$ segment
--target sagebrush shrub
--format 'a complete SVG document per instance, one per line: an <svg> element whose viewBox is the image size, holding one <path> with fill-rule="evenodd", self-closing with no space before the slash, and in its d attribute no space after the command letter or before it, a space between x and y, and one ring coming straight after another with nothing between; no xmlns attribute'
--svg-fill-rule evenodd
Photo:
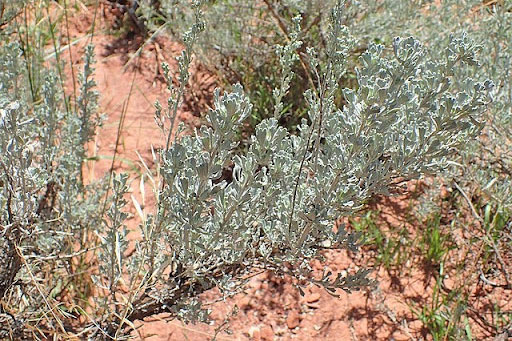
<svg viewBox="0 0 512 341"><path fill-rule="evenodd" d="M66 329L59 320L65 317L60 310L53 312L52 308L58 299L66 300L70 307L80 301L80 295L87 295L81 288L76 287L85 276L75 274L71 259L80 259L91 245L92 230L101 231L101 206L104 200L105 187L101 182L85 185L82 179L82 166L87 154L85 145L93 136L100 121L95 111L97 95L93 90L94 83L91 79L93 56L91 46L86 50L84 71L80 80L81 93L78 99L76 112L62 104L64 94L55 73L43 67L40 56L30 56L27 50L23 51L17 42L0 45L0 236L0 337L18 339L42 336L37 328L31 330L28 326L46 325L65 335ZM40 64L27 66L27 60L32 57ZM71 297L65 297L65 292L71 293ZM26 71L37 70L37 74Z"/></svg>
<svg viewBox="0 0 512 341"><path fill-rule="evenodd" d="M178 61L178 87L174 87L168 65L163 67L172 95L166 108L157 103L156 121L166 134L166 147L154 154L155 170L146 169L143 178L152 185L157 207L149 212L133 200L141 221L142 239L135 242L134 254L127 258L125 197L129 190L128 175L109 174L110 183L84 185L81 173L89 152L84 148L99 124L92 74L93 50L87 47L76 111L59 101L65 94L53 74L41 67L45 79L39 97L31 97L19 46L2 44L0 102L0 161L3 169L0 195L2 236L0 263L7 270L0 275L2 335L28 335L29 326L41 324L56 329L60 334L82 333L97 338L124 338L135 320L165 311L185 321L207 320L208 312L201 306L200 293L217 286L225 296L241 290L245 275L256 268L271 270L277 275L294 277L299 285L318 284L334 295L339 288L350 292L371 284L366 268L345 276L327 272L320 278L312 277L311 259L322 259L322 250L345 248L357 250L357 235L347 233L343 226L333 229L336 219L357 213L373 195L384 194L404 181L446 169L450 157L481 132L494 83L457 77L461 71L476 75L478 46L465 34L455 35L437 46L426 47L414 38L394 38L389 47L373 42L361 54L354 69L355 87L342 87L357 39L348 32L343 1L335 2L324 31L325 47L304 44L300 32L307 21L294 10L288 40L272 47L278 58L276 81L271 90L272 110L256 127L245 148L238 148L236 134L254 109L241 84L235 84L230 92L215 91L213 109L206 114L206 124L189 136L181 134L182 124L173 143L171 139L177 111L182 100L194 46L198 43L206 25L198 0L192 5L194 24L184 36L185 49ZM73 273L73 260L81 258L89 249L94 249L99 268L92 278L95 290L87 291L76 281L67 282L66 276ZM301 98L286 97L295 82L302 82L294 72L296 63L303 63L312 78ZM279 120L291 104L306 114L293 133L279 124ZM85 299L92 298L94 314L85 314ZM48 316L42 310L56 305L66 306ZM222 178L223 170L231 168L232 177ZM289 2L295 7L308 13L300 2ZM70 323L81 315L88 319Z"/></svg>
<svg viewBox="0 0 512 341"><path fill-rule="evenodd" d="M451 39L439 59L430 58L425 47L413 38L396 38L393 43L393 57L383 57L384 46L373 43L361 57L361 67L356 70L358 86L355 90L343 89L346 105L339 109L334 102L352 39L341 24L341 7L339 3L332 13L325 60L320 61L314 49L308 49L307 62L318 76L316 89L307 90L301 103L308 112L309 121L303 120L296 135L279 126L278 121L281 110L276 110L273 117L262 121L251 138L246 152L239 152L233 140L237 129L251 113L251 104L240 85L236 85L233 92L215 96L214 108L206 116L208 123L193 135L180 138L161 154L160 173L164 186L157 186L158 208L143 225L144 238L139 249L157 239L158 251L147 261L138 262L151 265L145 278L152 278L153 295L170 307L180 307L179 311L190 312L185 292L200 292L217 285L225 294L235 289L234 284L252 267L261 267L282 275L295 276L301 284L309 281L322 286L333 293L339 288L349 291L369 283L366 269L345 277L326 274L319 280L312 278L308 260L321 257L321 250L344 247L355 249L356 236L347 234L343 227L334 232L332 223L341 216L355 213L373 195L387 192L394 183L439 170L446 166L446 158L479 133L482 127L481 116L489 101L488 93L493 87L492 82L478 83L468 78L461 91L452 92L451 78L460 63L475 64L477 47L465 36ZM293 76L286 64L295 52L286 46L282 48L284 66L288 77L275 92L275 99L280 100ZM138 317L151 296L145 293L140 298L141 309L134 303L133 314ZM232 180L221 179L222 169L232 167ZM170 276L161 276L167 268ZM198 308L194 303L192 313Z"/></svg>

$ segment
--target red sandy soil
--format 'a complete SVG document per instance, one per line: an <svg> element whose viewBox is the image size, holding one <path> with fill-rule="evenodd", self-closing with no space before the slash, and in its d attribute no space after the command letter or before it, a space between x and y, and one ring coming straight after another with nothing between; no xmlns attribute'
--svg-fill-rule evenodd
<svg viewBox="0 0 512 341"><path fill-rule="evenodd" d="M250 280L245 293L223 301L215 302L220 296L215 289L206 293L201 297L212 310L210 325L205 324L187 325L161 315L135 322L139 329L132 335L141 340L212 340L218 327L223 330L216 335L216 340L432 340L424 328L423 324L411 311L411 306L420 310L431 303L434 284L434 272L416 255L411 255L404 265L387 270L383 267L375 269L372 275L379 283L377 289L351 293L339 292L340 298L332 297L325 291L316 287L307 288L302 298L290 279L276 277L266 272L257 275ZM102 3L93 40L97 58L95 78L101 95L100 112L108 114L108 118L91 148L101 160L88 164L88 174L92 179L101 176L109 170L114 151L118 150L114 170L131 171L140 164L136 150L148 165L152 166L151 146L156 149L164 145L165 138L154 122L154 103L157 99L165 106L168 94L159 66L162 61L168 62L173 70L177 69L174 59L181 51L181 45L162 35L142 46L140 56L134 55L143 41L135 35L128 34L119 38L104 32L112 23L111 7ZM492 339L492 328L479 321L483 317L489 320L493 302L500 305L502 310L510 309L510 290L485 285L477 280L475 258L467 257L469 269L445 281L447 287L466 281L472 286L468 290L474 311L468 311L474 339ZM190 127L199 126L201 114L210 104L212 91L216 84L215 78L203 67L195 62L191 70L190 89L193 95L187 97L178 117ZM391 198L382 198L375 201L373 208L381 211L378 220L384 231L403 226L408 232L411 239L417 238L419 226L411 224L413 194L421 190L412 190ZM366 249L362 253L352 254L346 251L326 252L326 263L333 272L352 271L374 262L374 250ZM71 39L83 37L91 27L92 10L76 13L71 19ZM70 48L75 75L82 63L81 57L86 39ZM230 334L226 333L224 322L236 305L239 309L238 314L229 319ZM138 176L132 183L133 195L141 202ZM131 209L133 216L128 226L135 231L137 225L135 210ZM449 252L454 259L466 256L458 248ZM124 114L124 119L119 142L116 147L119 123ZM459 228L458 232L461 238L468 237L469 231ZM154 203L149 196L144 202L149 210ZM320 263L314 263L314 268L321 272L323 268ZM138 234L134 232L130 238L137 238Z"/></svg>

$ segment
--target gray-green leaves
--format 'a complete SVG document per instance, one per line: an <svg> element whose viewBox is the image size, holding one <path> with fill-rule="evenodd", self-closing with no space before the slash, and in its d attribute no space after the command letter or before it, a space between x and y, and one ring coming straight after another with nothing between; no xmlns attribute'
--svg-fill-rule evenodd
<svg viewBox="0 0 512 341"><path fill-rule="evenodd" d="M168 248L175 256L174 260L189 270L180 276L202 283L220 283L225 268L240 272L246 267L236 268L241 264L263 264L279 273L286 262L297 264L318 256L322 245L355 249L356 238L349 236L341 226L336 234L333 230L334 221L340 216L353 214L373 195L387 192L394 180L415 178L427 172L434 172L446 166L446 156L454 152L465 141L476 136L482 127L481 116L487 105L492 82L479 83L468 79L463 90L453 90L451 78L458 62L474 62L473 52L477 47L465 37L453 40L441 60L429 57L427 49L414 38L395 38L392 57L384 54L384 45L371 45L361 57L361 67L357 69L358 89L343 89L346 105L336 109L333 98L342 69L328 66L339 63L339 54L333 54L325 65L311 66L330 73L329 77L319 78L318 89L307 91L305 105L309 106L311 123L303 122L298 135L291 134L273 118L264 120L258 125L246 151L235 151L234 132L250 113L251 106L239 85L233 93L215 94L215 108L206 116L210 127L203 127L193 136L185 136L173 144L164 156L164 177L168 187L164 188L162 205L168 207L166 216L162 217ZM317 283L332 291L338 288L348 290L369 284L363 271L354 277L325 278ZM298 278L307 278L307 266L290 270ZM223 171L230 170L230 177L220 177Z"/></svg>

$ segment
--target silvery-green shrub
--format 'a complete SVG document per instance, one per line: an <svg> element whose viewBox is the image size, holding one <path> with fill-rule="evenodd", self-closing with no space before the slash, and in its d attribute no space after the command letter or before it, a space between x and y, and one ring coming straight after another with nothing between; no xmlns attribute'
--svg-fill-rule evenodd
<svg viewBox="0 0 512 341"><path fill-rule="evenodd" d="M205 26L198 1L193 7L194 26L184 36L185 49L178 61L178 87L174 87L168 66L163 67L172 93L167 110L157 104L157 121L167 136L167 145L154 155L156 173L147 167L142 179L153 185L157 206L149 212L132 200L142 220L140 237L131 256L127 258L126 195L129 191L128 176L112 174L110 188L84 184L81 173L83 162L89 156L85 148L97 125L91 48L87 48L76 112L61 105L63 93L51 72L45 72L40 98L32 98L26 81L20 49L15 45L2 45L0 80L0 161L3 169L0 189L2 244L0 286L1 297L16 314L2 310L3 336L13 331L22 335L34 315L48 327L98 338L123 337L134 320L165 312L186 321L206 320L208 315L198 295L215 286L226 296L241 290L245 276L257 268L297 279L298 285L317 284L335 295L338 289L350 291L372 284L365 269L344 275L327 272L315 278L309 261L322 258L322 250L345 248L356 252L358 236L348 233L342 225L334 228L336 219L357 213L373 195L388 194L390 189L406 180L445 170L450 157L481 132L494 84L488 80L475 81L479 47L465 34L454 34L437 46L425 46L413 37L395 38L387 45L370 42L358 58L353 73L356 85L351 89L341 86L359 39L344 25L347 14L341 1L336 3L323 23L325 46L305 45L300 33L307 20L295 14L290 20L289 39L272 48L278 58L278 75L271 91L274 110L258 124L244 149L239 147L235 136L254 109L242 86L236 83L230 92L215 91L213 107L206 115L207 124L188 136L180 124L175 142L170 143L177 111L182 100L194 45L199 43ZM88 316L86 325L70 325L58 322L84 314L84 304L78 299L54 316L43 315L48 302L65 305L59 294L67 284L66 275L72 276L69 261L80 257L92 245L97 252L99 270L92 278L96 287L109 294L94 297L95 316ZM286 97L295 82L303 82L291 67L302 61L313 79L301 98ZM307 115L293 133L278 123L291 101ZM286 5L308 14L305 3L289 1ZM78 242L80 251L72 249ZM230 177L222 176L229 169ZM109 201L102 200L107 192Z"/></svg>
<svg viewBox="0 0 512 341"><path fill-rule="evenodd" d="M479 46L479 63L456 69L452 81L457 88L462 88L467 77L472 77L479 80L492 79L496 86L493 92L493 103L485 113L486 126L480 138L468 142L468 148L461 151L457 166L443 175L448 179L458 179L462 187L469 193L483 194L497 208L509 210L512 202L512 195L510 191L510 173L511 161L510 134L512 109L510 56L512 52L510 42L512 38L511 15L512 3L509 1L487 4L477 0L453 0L443 1L438 4L426 2L401 2L388 0L379 2L367 1L359 1L359 7L368 9L364 20L349 22L350 29L357 34L360 42L377 40L388 41L394 36L406 32L419 38L432 48L430 53L434 56L440 57L442 50L434 47L445 46L451 36L464 34ZM396 6L406 6L408 15L397 21L396 16L405 13ZM349 11L353 11L355 15L360 10L356 7L349 7ZM379 10L370 11L371 6L377 6ZM403 24L394 25L398 22Z"/></svg>
<svg viewBox="0 0 512 341"><path fill-rule="evenodd" d="M55 73L39 64L36 69L40 74L29 74L26 60L18 43L13 42L0 45L0 253L0 299L2 303L0 310L0 338L11 338L18 339L36 337L37 330L28 328L40 322L46 326L58 329L59 311L51 317L42 313L55 304L55 299L73 282L72 258L78 258L90 247L88 234L101 226L101 206L103 202L104 186L100 183L84 184L82 177L82 167L87 155L85 144L94 136L96 127L100 122L96 114L97 95L93 90L94 82L91 78L93 58L92 47L88 48L85 54L85 66L80 81L80 94L76 112L63 105L63 93ZM73 297L71 301L77 301L80 297ZM41 79L41 83L36 83L34 79Z"/></svg>
<svg viewBox="0 0 512 341"><path fill-rule="evenodd" d="M371 284L364 269L346 276L325 272L321 278L314 278L309 264L312 259L322 259L322 250L342 248L357 250L357 236L347 233L342 225L335 231L332 224L340 217L350 215L361 209L369 198L377 194L388 194L390 188L406 180L445 169L450 156L479 134L483 126L482 113L486 110L493 85L490 81L478 82L468 78L457 89L452 85L455 72L465 65L476 65L478 48L466 35L454 36L441 48L440 57L431 58L431 51L414 38L395 38L389 52L381 44L371 44L361 56L356 71L357 88L340 88L340 80L345 74L348 55L354 41L343 24L342 7L340 2L332 11L326 50L321 53L311 48L306 51L308 64L316 78L316 87L307 90L299 101L309 116L299 125L297 134L292 134L278 123L282 110L275 110L273 116L259 123L245 150L240 151L234 139L237 130L251 114L252 106L241 85L235 85L232 92L215 93L214 108L206 114L207 124L191 135L184 135L161 151L158 169L162 180L156 188L157 212L147 216L142 226L143 238L134 257L136 264L145 264L142 287L149 287L134 300L125 319L131 320L166 311L186 319L200 319L197 293L217 286L225 294L236 291L244 276L253 268L261 268L296 278L300 284L314 283L335 294L337 289L350 291ZM288 64L297 61L293 48L301 44L297 38L278 48L284 77L273 93L278 109L290 83L296 81ZM334 99L341 90L346 105L339 106ZM222 175L226 168L232 169L232 176L226 180ZM158 118L163 117L159 105ZM144 251L151 244L151 252Z"/></svg>

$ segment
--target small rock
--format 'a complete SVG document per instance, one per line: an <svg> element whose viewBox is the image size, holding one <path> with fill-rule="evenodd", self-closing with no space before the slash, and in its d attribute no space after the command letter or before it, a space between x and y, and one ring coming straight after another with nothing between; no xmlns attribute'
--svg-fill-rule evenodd
<svg viewBox="0 0 512 341"><path fill-rule="evenodd" d="M445 199L449 198L450 194L451 195L450 191L451 192L446 186L442 186L440 190L440 195L441 199Z"/></svg>
<svg viewBox="0 0 512 341"><path fill-rule="evenodd" d="M245 310L250 309L251 307L251 298L249 295L245 295L247 296L242 297L239 301L237 305L238 305L240 309Z"/></svg>
<svg viewBox="0 0 512 341"><path fill-rule="evenodd" d="M305 301L308 303L318 302L321 296L320 294L315 292L316 293L311 293L306 295L305 297Z"/></svg>
<svg viewBox="0 0 512 341"><path fill-rule="evenodd" d="M311 309L319 309L320 307L319 302L313 302L311 303L306 303L306 306Z"/></svg>
<svg viewBox="0 0 512 341"><path fill-rule="evenodd" d="M264 341L273 341L274 339L274 334L273 330L270 326L264 325L260 330L261 340Z"/></svg>
<svg viewBox="0 0 512 341"><path fill-rule="evenodd" d="M286 323L289 329L294 329L299 326L300 322L300 317L298 312L294 310L291 310L288 314L286 321Z"/></svg>

